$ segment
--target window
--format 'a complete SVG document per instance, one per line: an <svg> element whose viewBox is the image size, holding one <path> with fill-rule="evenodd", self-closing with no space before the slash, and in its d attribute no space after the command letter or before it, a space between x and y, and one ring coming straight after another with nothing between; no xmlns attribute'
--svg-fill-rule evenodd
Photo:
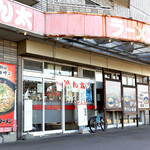
<svg viewBox="0 0 150 150"><path fill-rule="evenodd" d="M54 64L46 63L44 63L44 73L49 74L54 74Z"/></svg>
<svg viewBox="0 0 150 150"><path fill-rule="evenodd" d="M41 62L29 60L24 60L24 69L38 71L42 71L43 67L42 68L43 63Z"/></svg>
<svg viewBox="0 0 150 150"><path fill-rule="evenodd" d="M83 68L83 77L88 78L94 79L95 77L95 71L88 70L84 70Z"/></svg>
<svg viewBox="0 0 150 150"><path fill-rule="evenodd" d="M122 77L122 84L124 85L135 86L135 79L134 75L129 75L123 74Z"/></svg>
<svg viewBox="0 0 150 150"><path fill-rule="evenodd" d="M67 66L54 64L48 63L44 63L44 73L47 74L52 74L59 75L70 76L77 77L77 67Z"/></svg>
<svg viewBox="0 0 150 150"><path fill-rule="evenodd" d="M112 72L106 71L105 74L105 78L109 79L120 80L120 73L116 72Z"/></svg>
<svg viewBox="0 0 150 150"><path fill-rule="evenodd" d="M73 67L67 66L56 65L55 68L55 74L58 75L72 76L77 77L77 68Z"/></svg>
<svg viewBox="0 0 150 150"><path fill-rule="evenodd" d="M147 78L148 77L142 76L137 76L137 83L148 83Z"/></svg>
<svg viewBox="0 0 150 150"><path fill-rule="evenodd" d="M127 76L122 76L122 83L123 85L127 85Z"/></svg>
<svg viewBox="0 0 150 150"><path fill-rule="evenodd" d="M43 107L41 107L43 104L43 91L42 82L40 80L32 79L34 80L30 79L29 81L27 77L23 82L23 99L25 104L26 99L27 100L32 100L32 131L42 131L42 127L43 115L42 116L43 112ZM24 109L26 107L24 104ZM25 126L24 129L26 128ZM25 113L24 115L26 115Z"/></svg>
<svg viewBox="0 0 150 150"><path fill-rule="evenodd" d="M111 79L111 74L109 73L105 73L105 78L110 79Z"/></svg>

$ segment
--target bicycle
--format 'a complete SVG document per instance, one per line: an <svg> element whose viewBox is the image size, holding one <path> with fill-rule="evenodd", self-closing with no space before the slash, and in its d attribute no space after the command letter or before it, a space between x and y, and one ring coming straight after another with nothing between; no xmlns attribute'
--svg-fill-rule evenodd
<svg viewBox="0 0 150 150"><path fill-rule="evenodd" d="M94 133L98 130L97 129L98 126L101 127L102 131L104 131L104 119L101 114L100 112L99 115L94 117L91 117L89 120L89 127L91 132ZM107 121L106 123L106 129L107 127Z"/></svg>

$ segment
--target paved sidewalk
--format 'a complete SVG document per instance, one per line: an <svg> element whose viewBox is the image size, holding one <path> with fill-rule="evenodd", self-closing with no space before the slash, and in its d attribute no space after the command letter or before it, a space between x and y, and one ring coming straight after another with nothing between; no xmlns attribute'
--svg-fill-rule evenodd
<svg viewBox="0 0 150 150"><path fill-rule="evenodd" d="M31 141L18 141L14 143L12 143L0 144L0 150L150 150L150 126L143 126L145 127L140 127L136 128L136 127L121 129L109 129L107 132L99 131L97 133L93 134L92 133L84 135L80 134L75 134L51 137L45 137Z"/></svg>

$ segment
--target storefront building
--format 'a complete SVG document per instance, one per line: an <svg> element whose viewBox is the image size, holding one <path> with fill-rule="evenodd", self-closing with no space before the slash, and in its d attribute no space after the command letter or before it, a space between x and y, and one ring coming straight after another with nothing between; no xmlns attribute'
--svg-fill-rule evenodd
<svg viewBox="0 0 150 150"><path fill-rule="evenodd" d="M136 126L149 124L149 86L150 66L148 61L140 59L136 59L133 55L137 53L136 49L145 48L150 44L149 35L150 25L136 20L127 19L120 17L115 17L104 15L73 13L45 13L35 9L14 1L5 0L0 2L0 25L3 34L0 35L0 50L1 54L0 61L0 71L1 85L0 90L1 94L0 105L0 134L4 143L6 136L16 136L18 140L28 133L37 136L60 133L70 133L79 131L80 126L84 126L85 130L89 130L87 125L90 117L94 116L98 113L95 109L103 111L105 122L107 121L109 128L131 126ZM123 44L121 43L129 44L132 48L133 42L143 46L135 47L132 51L132 56L122 55L123 51L115 53L113 48ZM90 43L99 39L99 42L107 44L107 49L97 44ZM84 105L85 111L79 115L79 109L80 105ZM116 46L109 47L109 43L117 42L120 44ZM7 9L7 14L3 14L5 6ZM10 98L8 90L12 92L12 96ZM10 113L12 118L10 124ZM13 104L10 102L12 97ZM21 13L26 15L20 15ZM8 106L10 103L11 107Z"/></svg>

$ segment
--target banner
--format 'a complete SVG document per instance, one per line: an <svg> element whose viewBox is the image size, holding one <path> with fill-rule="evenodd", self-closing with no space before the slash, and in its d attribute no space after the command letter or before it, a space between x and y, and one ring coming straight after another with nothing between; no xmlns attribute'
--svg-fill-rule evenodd
<svg viewBox="0 0 150 150"><path fill-rule="evenodd" d="M28 131L32 130L32 100L25 100L24 103L24 131Z"/></svg>
<svg viewBox="0 0 150 150"><path fill-rule="evenodd" d="M86 118L88 118L87 114L88 116L87 111L87 105L86 101L79 101L77 102L78 114L78 126L84 126L88 125L88 119Z"/></svg>
<svg viewBox="0 0 150 150"><path fill-rule="evenodd" d="M112 81L106 81L106 108L109 109L121 109L121 84L120 82Z"/></svg>
<svg viewBox="0 0 150 150"><path fill-rule="evenodd" d="M148 85L139 85L137 86L138 92L138 108L145 109L145 108L149 108L149 98Z"/></svg>
<svg viewBox="0 0 150 150"><path fill-rule="evenodd" d="M136 114L136 90L137 89L133 88L124 87L123 90L124 104L124 113L126 114L130 114L128 113L132 114Z"/></svg>
<svg viewBox="0 0 150 150"><path fill-rule="evenodd" d="M5 128L7 129L11 127L13 128L14 120L14 114L15 96L15 65L10 64L0 63L0 132L8 132L11 130L5 130Z"/></svg>

